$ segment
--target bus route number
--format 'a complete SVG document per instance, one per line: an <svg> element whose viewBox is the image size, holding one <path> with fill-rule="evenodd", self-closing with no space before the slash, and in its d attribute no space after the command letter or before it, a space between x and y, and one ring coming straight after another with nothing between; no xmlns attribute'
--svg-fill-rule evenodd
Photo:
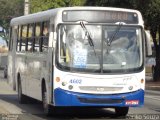
<svg viewBox="0 0 160 120"><path fill-rule="evenodd" d="M80 79L72 79L68 82L74 84L81 84L82 82L82 80Z"/></svg>

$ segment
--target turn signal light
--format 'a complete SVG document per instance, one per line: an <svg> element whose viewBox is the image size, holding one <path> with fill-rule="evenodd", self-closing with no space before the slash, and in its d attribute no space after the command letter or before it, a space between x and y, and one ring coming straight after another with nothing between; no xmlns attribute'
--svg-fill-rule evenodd
<svg viewBox="0 0 160 120"><path fill-rule="evenodd" d="M144 79L141 79L141 83L143 84L144 83Z"/></svg>
<svg viewBox="0 0 160 120"><path fill-rule="evenodd" d="M60 77L56 77L56 82L60 82Z"/></svg>

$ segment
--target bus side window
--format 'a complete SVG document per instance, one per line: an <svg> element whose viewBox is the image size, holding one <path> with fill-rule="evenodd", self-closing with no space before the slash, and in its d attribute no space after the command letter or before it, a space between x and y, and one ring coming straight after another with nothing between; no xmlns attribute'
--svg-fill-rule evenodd
<svg viewBox="0 0 160 120"><path fill-rule="evenodd" d="M40 50L40 34L41 24L39 23L35 23L35 24L34 28L35 26L34 31L35 32L34 34L35 38L34 36L35 42L35 52L39 52Z"/></svg>
<svg viewBox="0 0 160 120"><path fill-rule="evenodd" d="M22 35L22 26L18 26L18 31L17 44L16 51L21 51L21 43L22 39L21 41Z"/></svg>
<svg viewBox="0 0 160 120"><path fill-rule="evenodd" d="M21 51L26 51L26 47L27 33L27 25L23 25L22 29L22 33L21 44Z"/></svg>
<svg viewBox="0 0 160 120"><path fill-rule="evenodd" d="M48 50L48 46L49 34L49 22L42 22L41 27L41 39L40 44L41 42L41 52L47 51Z"/></svg>
<svg viewBox="0 0 160 120"><path fill-rule="evenodd" d="M62 41L61 42L62 44L60 46L60 58L65 62L69 62L70 61L69 52L68 54L69 51L66 44L66 39L67 35L66 37L67 32L65 31L67 31L65 26L63 27L61 27L61 31L63 32L60 33L60 37Z"/></svg>
<svg viewBox="0 0 160 120"><path fill-rule="evenodd" d="M33 43L34 45L33 40L33 36L32 38L33 32L33 24L29 24L29 29L28 27L29 31L28 29L28 36L27 34L28 40L28 50L29 52L33 52L34 47Z"/></svg>

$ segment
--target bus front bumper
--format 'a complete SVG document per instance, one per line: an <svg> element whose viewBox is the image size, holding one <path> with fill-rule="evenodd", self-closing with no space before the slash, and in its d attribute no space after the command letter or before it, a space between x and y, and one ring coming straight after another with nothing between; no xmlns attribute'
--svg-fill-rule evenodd
<svg viewBox="0 0 160 120"><path fill-rule="evenodd" d="M109 95L99 94L88 94L72 92L61 89L62 88L56 88L54 92L54 105L57 106L93 106L110 107L135 107L142 106L144 103L144 90L141 89L137 91L128 93L118 94Z"/></svg>

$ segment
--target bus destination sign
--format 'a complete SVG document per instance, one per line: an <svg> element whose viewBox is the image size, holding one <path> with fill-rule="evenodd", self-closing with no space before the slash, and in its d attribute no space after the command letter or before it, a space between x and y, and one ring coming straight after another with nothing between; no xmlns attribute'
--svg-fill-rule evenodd
<svg viewBox="0 0 160 120"><path fill-rule="evenodd" d="M138 15L136 13L130 12L114 11L91 11L85 10L87 11L74 10L76 11L63 11L63 21L66 22L72 22L83 21L92 22L93 24L93 22L97 23L95 22L104 23L110 23L123 22L127 24L138 24Z"/></svg>

